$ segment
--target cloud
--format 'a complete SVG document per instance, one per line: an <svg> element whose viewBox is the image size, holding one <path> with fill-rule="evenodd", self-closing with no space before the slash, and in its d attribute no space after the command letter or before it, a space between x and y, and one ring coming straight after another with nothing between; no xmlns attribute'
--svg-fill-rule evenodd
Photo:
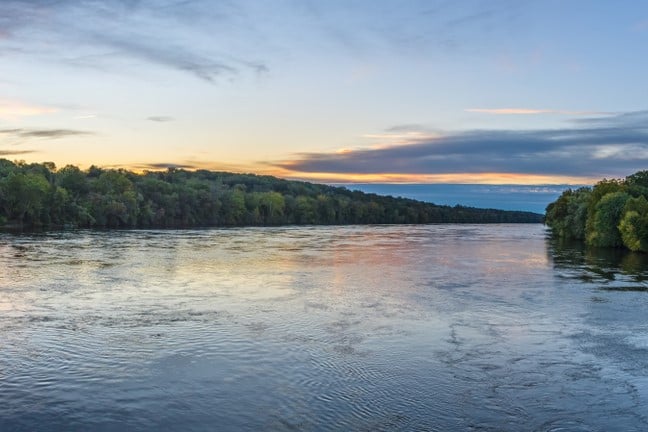
<svg viewBox="0 0 648 432"><path fill-rule="evenodd" d="M525 2L510 0L466 0L461 2L445 1L421 1L399 2L380 1L370 2L324 2L311 0L299 2L302 9L314 19L311 30L315 30L319 27L331 40L339 43L356 53L377 47L383 49L390 46L400 52L404 50L419 54L426 51L435 50L458 52L480 48L491 40L493 36L502 33L508 35L508 31L520 19L521 11L526 7Z"/></svg>
<svg viewBox="0 0 648 432"><path fill-rule="evenodd" d="M0 150L0 156L15 156L34 153L37 151L33 150Z"/></svg>
<svg viewBox="0 0 648 432"><path fill-rule="evenodd" d="M396 125L385 129L385 132L417 132L422 131L426 129L425 127L419 124L411 123L413 124L406 124Z"/></svg>
<svg viewBox="0 0 648 432"><path fill-rule="evenodd" d="M22 0L3 0L0 16L0 27L3 35L0 39L0 52L19 52L78 67L87 67L124 70L124 66L133 68L132 60L187 72L207 82L214 82L221 77L234 77L245 71L260 74L268 71L268 67L262 60L246 58L220 41L217 36L219 27L230 20L235 8L224 2L217 4L207 1L145 0L96 0L92 1L70 0L46 1ZM218 51L220 46L225 46L228 52Z"/></svg>
<svg viewBox="0 0 648 432"><path fill-rule="evenodd" d="M308 153L298 154L292 159L271 164L276 168L299 173L428 175L458 175L486 173L520 174L542 176L621 177L648 167L648 110L602 118L583 119L570 128L530 130L476 130L447 134L433 138L414 139L405 144L337 153Z"/></svg>
<svg viewBox="0 0 648 432"><path fill-rule="evenodd" d="M127 39L120 35L113 35L95 34L91 36L97 44L114 50L121 55L190 73L203 80L212 83L220 76L235 76L239 74L241 68L245 66L257 72L267 70L264 65L254 65L235 59L223 57L216 59L208 55L199 53L173 42L166 44L160 44L159 40L136 35ZM111 53L105 57L115 57L115 53ZM71 60L79 65L83 62Z"/></svg>
<svg viewBox="0 0 648 432"><path fill-rule="evenodd" d="M383 56L388 51L394 54L427 58L430 54L445 53L481 54L491 45L500 50L498 42L502 36L508 39L527 7L526 2L511 0L424 1L398 2L389 1L367 2L325 2L313 0L268 2L220 0L1 0L0 24L4 37L0 37L0 53L13 50L78 67L90 67L102 70L133 71L136 67L133 60L189 73L207 82L218 82L249 74L264 74L270 70L269 55L279 56L289 62L299 57L294 50L302 50L310 56L313 52L326 59L325 51L332 48L337 53L341 49L354 56L366 54Z"/></svg>
<svg viewBox="0 0 648 432"><path fill-rule="evenodd" d="M497 115L529 115L552 114L581 116L602 115L610 115L615 114L610 112L590 111L572 111L566 110L544 109L522 108L468 108L463 111L469 112L490 114Z"/></svg>
<svg viewBox="0 0 648 432"><path fill-rule="evenodd" d="M548 175L538 175L507 173L467 173L445 174L395 174L391 173L359 174L319 173L307 173L276 169L266 173L288 179L307 181L313 181L327 183L394 183L415 184L434 183L455 184L540 185L583 185L592 184L599 180L599 177Z"/></svg>
<svg viewBox="0 0 648 432"><path fill-rule="evenodd" d="M169 116L151 116L147 118L147 120L155 122L170 122L175 120L173 117Z"/></svg>
<svg viewBox="0 0 648 432"><path fill-rule="evenodd" d="M34 138L55 139L73 136L91 135L94 134L93 132L67 129L0 129L0 135L9 136L17 138Z"/></svg>
<svg viewBox="0 0 648 432"><path fill-rule="evenodd" d="M247 172L253 172L257 174L271 174L267 164L259 167L253 167L241 165L228 164L220 162L216 162L205 160L198 160L189 159L179 162L140 162L128 164L112 165L106 166L113 168L122 168L145 171L147 170L154 171L165 170L169 168L192 170L206 170L213 171L236 172L242 173Z"/></svg>
<svg viewBox="0 0 648 432"><path fill-rule="evenodd" d="M189 170L197 168L195 166L188 164L166 163L146 163L144 164L137 164L132 166L132 168L146 170L156 170L177 169L187 169Z"/></svg>
<svg viewBox="0 0 648 432"><path fill-rule="evenodd" d="M644 110L640 111L636 111L621 113L612 116L600 117L582 118L574 119L573 122L579 125L593 127L618 127L620 126L633 129L640 129L646 127L646 119L648 119L648 110Z"/></svg>

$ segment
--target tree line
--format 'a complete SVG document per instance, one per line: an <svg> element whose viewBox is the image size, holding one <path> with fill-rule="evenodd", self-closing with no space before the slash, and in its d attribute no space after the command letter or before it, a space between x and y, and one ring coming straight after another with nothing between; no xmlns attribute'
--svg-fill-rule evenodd
<svg viewBox="0 0 648 432"><path fill-rule="evenodd" d="M557 237L580 240L591 246L600 247L624 247L633 251L648 252L648 171L641 171L622 179L604 179L592 187L585 187L574 190L568 189L554 202L546 208L546 223Z"/></svg>
<svg viewBox="0 0 648 432"><path fill-rule="evenodd" d="M433 223L492 223L541 222L542 216L535 213L472 208L459 206L441 206L408 199L368 194L343 188L297 181L290 181L269 176L175 169L137 173L122 169L104 169L94 166L86 170L70 165L57 169L53 163L24 163L0 159L0 226L22 228L182 228L195 227L327 224L410 224Z"/></svg>

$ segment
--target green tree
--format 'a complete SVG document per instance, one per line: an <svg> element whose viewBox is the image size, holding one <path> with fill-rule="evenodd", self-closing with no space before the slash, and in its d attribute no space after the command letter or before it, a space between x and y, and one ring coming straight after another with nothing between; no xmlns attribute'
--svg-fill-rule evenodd
<svg viewBox="0 0 648 432"><path fill-rule="evenodd" d="M315 200L309 196L301 195L296 198L295 221L299 224L315 224L317 220L315 205Z"/></svg>
<svg viewBox="0 0 648 432"><path fill-rule="evenodd" d="M42 225L41 221L39 217L42 206L49 190L50 185L46 178L41 174L29 173L25 174L21 173L12 173L0 182L0 194L6 218L21 225L25 223L37 225Z"/></svg>
<svg viewBox="0 0 648 432"><path fill-rule="evenodd" d="M648 170L643 170L645 171L640 171L631 175L625 178L625 182L629 185L636 185L646 187L648 188Z"/></svg>
<svg viewBox="0 0 648 432"><path fill-rule="evenodd" d="M624 214L618 226L624 245L631 250L636 251L648 252L648 202L644 196L639 196L641 197L628 199L624 208Z"/></svg>
<svg viewBox="0 0 648 432"><path fill-rule="evenodd" d="M77 166L68 165L58 171L56 175L58 185L64 188L73 196L78 197L87 194L89 190L89 186L85 175Z"/></svg>
<svg viewBox="0 0 648 432"><path fill-rule="evenodd" d="M587 241L589 245L600 247L618 247L624 245L618 227L621 220L626 202L630 199L630 195L624 192L613 192L604 195L596 205L591 224L587 234Z"/></svg>
<svg viewBox="0 0 648 432"><path fill-rule="evenodd" d="M0 225L19 224L25 227L42 226L56 227L67 226L120 228L125 227L159 227L164 228L198 226L273 225L290 223L314 224L465 222L539 222L539 214L441 206L404 199L368 194L337 187L284 180L268 176L177 169L139 174L124 170L104 169L94 166L84 171L70 164L57 171L53 163L36 163L14 162L0 158Z"/></svg>
<svg viewBox="0 0 648 432"><path fill-rule="evenodd" d="M586 239L592 237L596 237L595 231L596 229L594 225L595 221L595 214L599 203L603 198L605 196L612 193L625 191L626 186L623 182L613 179L612 180L604 179L597 183L592 189L588 204L586 223Z"/></svg>
<svg viewBox="0 0 648 432"><path fill-rule="evenodd" d="M264 223L273 225L282 223L284 214L285 202L283 195L278 192L264 192L259 195L259 211Z"/></svg>
<svg viewBox="0 0 648 432"><path fill-rule="evenodd" d="M591 197L591 190L588 188L581 188L575 191L568 189L554 202L547 207L545 222L552 230L559 237L575 239L585 239L587 216L588 208Z"/></svg>
<svg viewBox="0 0 648 432"><path fill-rule="evenodd" d="M91 184L91 193L89 198L88 207L96 225L109 228L130 227L136 226L138 218L138 196L134 189L134 186L127 176L125 172L114 170L102 171Z"/></svg>

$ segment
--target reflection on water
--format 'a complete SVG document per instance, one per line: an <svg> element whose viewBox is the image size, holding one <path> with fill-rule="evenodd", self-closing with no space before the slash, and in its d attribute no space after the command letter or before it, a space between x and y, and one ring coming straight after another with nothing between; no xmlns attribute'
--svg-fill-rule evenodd
<svg viewBox="0 0 648 432"><path fill-rule="evenodd" d="M648 286L643 284L648 280L648 254L631 252L624 249L604 248L588 248L579 242L556 239L549 239L548 254L555 264L556 269L564 270L573 276L587 282L598 282L602 285L602 289L611 290L622 290L631 291L630 287L635 287L637 291L645 291ZM627 282L628 286L619 285Z"/></svg>
<svg viewBox="0 0 648 432"><path fill-rule="evenodd" d="M174 231L77 232L17 236L0 234L0 417L0 430L321 430L640 431L648 430L648 327L647 256L616 251L594 251L549 240L542 225L431 225L423 226L320 227Z"/></svg>

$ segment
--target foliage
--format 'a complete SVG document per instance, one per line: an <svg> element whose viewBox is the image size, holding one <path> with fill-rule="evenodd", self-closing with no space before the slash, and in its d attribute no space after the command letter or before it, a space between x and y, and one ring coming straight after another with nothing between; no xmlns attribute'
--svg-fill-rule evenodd
<svg viewBox="0 0 648 432"><path fill-rule="evenodd" d="M434 223L494 223L541 222L542 216L535 213L443 206L406 199L351 191L345 188L279 179L274 177L200 170L194 172L178 169L138 174L124 170L104 169L94 166L85 171L70 165L58 170L52 163L35 164L15 163L0 158L0 225L23 227L150 228L302 224Z"/></svg>
<svg viewBox="0 0 648 432"><path fill-rule="evenodd" d="M570 188L562 194L556 202L550 204L547 208L546 217L547 223L550 223L555 232L561 237L581 240L585 238L585 233L588 207L591 196L591 188L581 188L573 192Z"/></svg>
<svg viewBox="0 0 648 432"><path fill-rule="evenodd" d="M618 228L621 234L624 245L634 251L648 252L648 202L644 196L636 198L631 198L626 202L624 210L624 215L619 224Z"/></svg>
<svg viewBox="0 0 648 432"><path fill-rule="evenodd" d="M603 180L591 188L582 188L575 191L567 190L554 202L547 207L545 222L551 228L554 235L560 238L584 240L589 246L604 247L625 247L634 251L648 252L648 171L640 171L621 180Z"/></svg>
<svg viewBox="0 0 648 432"><path fill-rule="evenodd" d="M620 232L619 233L618 224L623 216L625 204L630 197L626 192L612 192L603 196L600 201L596 204L591 226L587 233L587 242L591 245L599 247L618 247L623 245Z"/></svg>

